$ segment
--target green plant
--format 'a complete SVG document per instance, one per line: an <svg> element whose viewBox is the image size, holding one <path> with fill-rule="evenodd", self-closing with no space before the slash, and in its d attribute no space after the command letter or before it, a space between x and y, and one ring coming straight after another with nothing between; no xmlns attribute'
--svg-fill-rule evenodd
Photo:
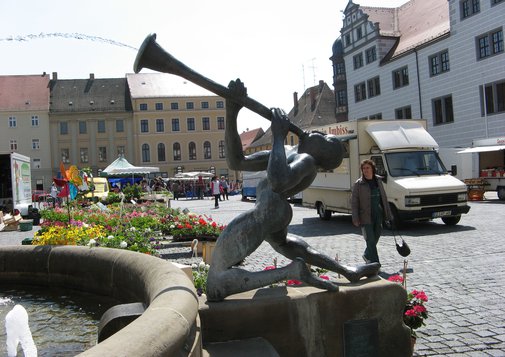
<svg viewBox="0 0 505 357"><path fill-rule="evenodd" d="M192 264L192 272L194 285L198 295L199 296L206 293L208 274L208 272L210 267L207 263L206 265L205 262L201 261L198 265L196 264Z"/></svg>

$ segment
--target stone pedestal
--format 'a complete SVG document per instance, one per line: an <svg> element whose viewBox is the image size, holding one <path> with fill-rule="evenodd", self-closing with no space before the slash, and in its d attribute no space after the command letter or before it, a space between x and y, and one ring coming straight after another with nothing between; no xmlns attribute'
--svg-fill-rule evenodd
<svg viewBox="0 0 505 357"><path fill-rule="evenodd" d="M339 292L329 292L311 287L287 287L265 288L230 296L224 302L214 302L200 301L199 315L201 319L203 344L261 337L268 341L281 356L367 356L402 357L411 355L411 342L409 329L403 324L402 316L406 301L406 292L400 285L391 283L379 278L363 280L357 284L350 284L342 279Z"/></svg>

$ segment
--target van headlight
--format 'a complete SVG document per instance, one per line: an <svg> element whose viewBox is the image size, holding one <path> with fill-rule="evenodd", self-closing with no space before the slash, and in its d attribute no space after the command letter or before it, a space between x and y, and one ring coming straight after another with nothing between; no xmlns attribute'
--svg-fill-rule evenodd
<svg viewBox="0 0 505 357"><path fill-rule="evenodd" d="M419 197L412 196L408 196L406 197L405 198L405 206L415 206L420 205L421 201L421 198Z"/></svg>
<svg viewBox="0 0 505 357"><path fill-rule="evenodd" d="M457 200L458 202L462 202L467 201L467 193L459 193L457 196Z"/></svg>

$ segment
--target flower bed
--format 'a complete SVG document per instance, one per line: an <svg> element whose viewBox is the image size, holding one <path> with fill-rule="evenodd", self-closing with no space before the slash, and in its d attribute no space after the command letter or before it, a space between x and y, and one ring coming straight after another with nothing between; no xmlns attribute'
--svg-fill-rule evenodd
<svg viewBox="0 0 505 357"><path fill-rule="evenodd" d="M162 204L156 203L145 203L140 205L124 204L110 204L104 210L95 205L87 207L75 205L70 209L63 208L47 209L40 212L43 222L40 229L34 236L32 244L37 245L78 245L99 246L124 249L156 255L162 239L168 236L173 236L175 240L191 240L197 237L206 237L206 239L216 239L225 226L216 223L209 217L190 213L186 214L178 209L169 208Z"/></svg>

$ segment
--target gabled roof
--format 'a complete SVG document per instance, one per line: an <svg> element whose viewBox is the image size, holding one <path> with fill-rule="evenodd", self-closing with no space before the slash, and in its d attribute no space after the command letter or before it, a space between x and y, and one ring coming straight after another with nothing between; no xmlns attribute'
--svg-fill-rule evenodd
<svg viewBox="0 0 505 357"><path fill-rule="evenodd" d="M247 131L246 131L239 135L242 143L242 150L245 151L253 142L261 137L264 133L263 129L262 128L259 128Z"/></svg>
<svg viewBox="0 0 505 357"><path fill-rule="evenodd" d="M142 98L178 97L199 96L210 96L215 95L205 89L178 76L165 73L139 73L137 74L127 74L126 76L130 92L133 99Z"/></svg>
<svg viewBox="0 0 505 357"><path fill-rule="evenodd" d="M131 100L125 78L96 79L92 77L87 79L51 80L50 86L51 91L50 112L106 112L131 111Z"/></svg>
<svg viewBox="0 0 505 357"><path fill-rule="evenodd" d="M48 83L49 85L49 75L43 74L41 75L22 75L0 76L0 108L5 111L40 110L49 111L49 97L50 93Z"/></svg>
<svg viewBox="0 0 505 357"><path fill-rule="evenodd" d="M334 93L324 81L320 81L318 85L307 89L288 114L289 120L301 129L305 130L312 127L322 126L330 124L337 123L335 112L336 105ZM271 131L269 127L263 136L250 145L250 147L256 147L271 144Z"/></svg>
<svg viewBox="0 0 505 357"><path fill-rule="evenodd" d="M380 32L380 36L398 37L398 44L391 55L391 57L395 57L414 48L431 41L450 32L449 11L449 2L446 0L412 0L397 8L366 7L364 6L359 8L369 16L368 20L373 23L379 23Z"/></svg>

